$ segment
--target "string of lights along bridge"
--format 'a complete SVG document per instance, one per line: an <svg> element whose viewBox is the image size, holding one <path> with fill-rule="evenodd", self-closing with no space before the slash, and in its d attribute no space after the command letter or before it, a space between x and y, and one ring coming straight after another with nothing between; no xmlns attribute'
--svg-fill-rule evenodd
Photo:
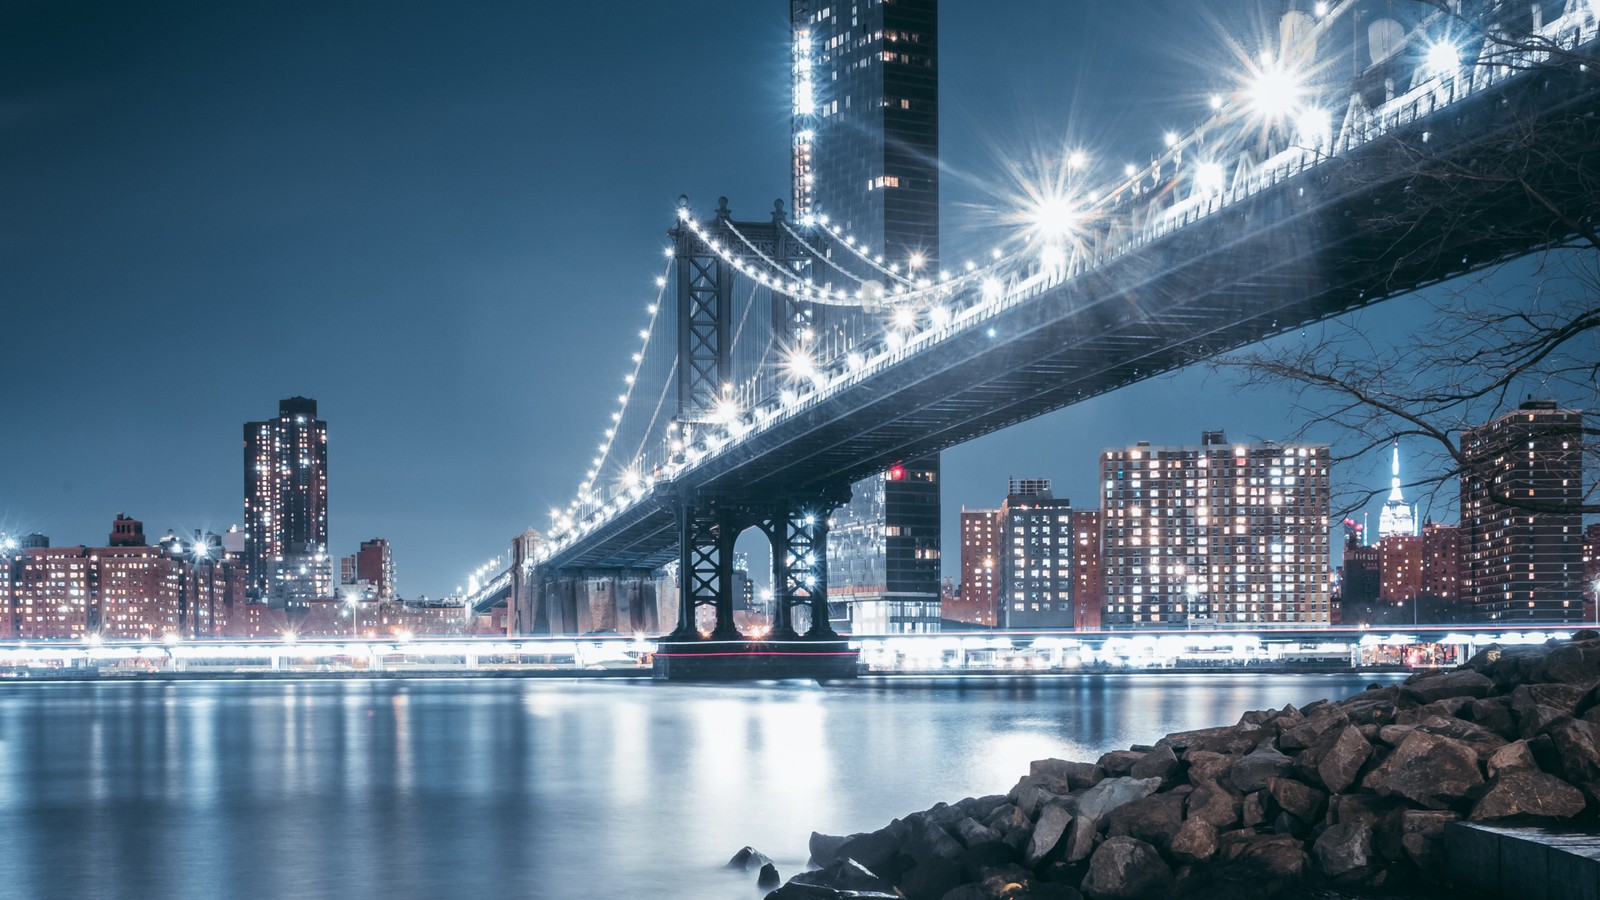
<svg viewBox="0 0 1600 900"><path fill-rule="evenodd" d="M1008 237L970 259L946 261L918 251L898 255L857 236L808 189L811 158L824 149L809 120L824 113L820 86L811 82L817 46L802 22L794 33L795 193L759 217L739 219L726 199L705 206L680 197L663 266L645 303L590 461L569 503L549 511L549 528L496 573L478 572L469 602L480 611L505 601L523 609L522 630L556 627L516 594L543 592L565 573L634 575L678 565L678 636L693 639L700 610L715 610L717 638L741 639L724 612L733 535L758 526L773 542L774 639L798 634L809 612L812 636L826 637L826 522L854 480L1200 359L1550 245L1565 233L1554 217L1506 189L1453 190L1429 174L1503 143L1512 130L1539 123L1542 148L1524 166L1530 187L1562 176L1539 168L1541 158L1591 166L1594 140L1584 117L1597 106L1593 66L1563 64L1593 58L1599 9L1588 0L1538 4L1518 43L1494 41L1472 11L1501 14L1494 3L1422 16L1414 28L1363 34L1373 64L1350 74L1353 0L1287 13L1273 39L1240 57L1235 90L1212 95L1193 129L1161 133L1151 162L1125 165L1070 152L1033 188ZM1451 229L1460 215L1492 215L1501 226L1488 236Z"/></svg>

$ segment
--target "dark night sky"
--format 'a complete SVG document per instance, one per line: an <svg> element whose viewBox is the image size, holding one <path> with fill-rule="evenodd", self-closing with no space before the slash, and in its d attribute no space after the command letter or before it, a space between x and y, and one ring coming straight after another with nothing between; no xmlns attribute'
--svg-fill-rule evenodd
<svg viewBox="0 0 1600 900"><path fill-rule="evenodd" d="M329 423L332 551L343 555L372 535L393 540L402 593L440 595L571 495L593 449L649 302L676 195L686 193L704 210L725 193L737 214L756 218L787 192L788 72L786 0L678 2L89 3L14 1L0 8L0 370L7 416L0 432L0 532L46 531L57 544L102 543L117 512L144 519L148 531L225 527L241 519L241 422L273 416L281 396L314 396ZM1249 35L1255 22L1216 20L1245 3L1166 0L1104 5L1070 0L946 0L941 16L945 258L987 245L999 198L1014 187L1005 164L1070 137L1114 170L1155 150L1163 130L1199 120L1207 92L1231 84L1220 31ZM1226 428L1233 438L1286 435L1284 397L1235 397L1220 377L1200 372L1150 382L956 449L945 457L946 573L957 572L956 510L998 503L1008 475L1054 477L1058 493L1093 502L1097 450L1138 440L1193 444L1203 428ZM1382 308L1384 327L1402 332L1422 305L1412 298Z"/></svg>

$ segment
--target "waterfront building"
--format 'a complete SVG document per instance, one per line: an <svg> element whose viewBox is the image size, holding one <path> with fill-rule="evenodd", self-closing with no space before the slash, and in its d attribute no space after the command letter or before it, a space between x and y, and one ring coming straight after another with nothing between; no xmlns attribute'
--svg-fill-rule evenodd
<svg viewBox="0 0 1600 900"><path fill-rule="evenodd" d="M1463 546L1462 597L1472 604L1474 617L1485 621L1576 622L1582 618L1582 523L1580 514L1530 511L1502 504L1497 497L1556 507L1575 507L1582 502L1582 412L1541 400L1531 400L1488 423L1462 432L1461 449L1466 462L1460 481L1460 505Z"/></svg>
<svg viewBox="0 0 1600 900"><path fill-rule="evenodd" d="M378 600L385 602L395 602L398 598L396 588L391 546L388 540L379 538L362 541L354 558L356 580L371 585Z"/></svg>
<svg viewBox="0 0 1600 900"><path fill-rule="evenodd" d="M960 512L960 555L961 577L957 599L945 601L942 615L945 619L990 627L996 626L998 620L999 538L998 509L966 510Z"/></svg>
<svg viewBox="0 0 1600 900"><path fill-rule="evenodd" d="M809 0L791 0L792 76L792 191L794 215L804 221L827 215L831 224L882 260L871 264L852 254L840 254L834 261L877 280L937 271L939 248L937 0L904 0L847 5ZM940 552L939 457L935 455L902 463L853 485L852 500L834 512L828 547L830 617L838 630L865 633L935 630L940 618ZM830 355L850 349L879 330L881 313L805 306L796 312Z"/></svg>
<svg viewBox="0 0 1600 900"><path fill-rule="evenodd" d="M1584 621L1600 623L1600 523L1591 523L1584 530L1583 557L1585 609Z"/></svg>
<svg viewBox="0 0 1600 900"><path fill-rule="evenodd" d="M246 562L251 595L278 607L301 604L310 599L333 595L332 567L328 552L327 425L317 417L317 401L300 396L280 401L278 418L244 424L244 507L246 518Z"/></svg>
<svg viewBox="0 0 1600 900"><path fill-rule="evenodd" d="M113 528L108 541L108 546L115 547L145 546L146 542L142 522L122 514L118 514L113 524Z"/></svg>
<svg viewBox="0 0 1600 900"><path fill-rule="evenodd" d="M1460 599L1460 531L1459 526L1428 522L1423 525L1421 536L1422 574L1420 589L1422 595L1453 603Z"/></svg>
<svg viewBox="0 0 1600 900"><path fill-rule="evenodd" d="M1413 601L1420 595L1422 585L1423 553L1422 539L1417 536L1401 533L1394 533L1380 538L1377 547L1379 555L1380 586L1379 599L1385 603L1401 604Z"/></svg>
<svg viewBox="0 0 1600 900"><path fill-rule="evenodd" d="M1102 591L1103 573L1101 562L1102 516L1099 509L1073 510L1071 527L1073 532L1072 565L1075 573L1074 604L1075 619L1074 626L1077 630L1097 630L1102 627L1103 595Z"/></svg>
<svg viewBox="0 0 1600 900"><path fill-rule="evenodd" d="M882 475L855 484L853 499L834 514L829 534L828 557L830 619L837 630L860 634L904 633L937 631L940 619L939 554L939 469L937 456L892 467Z"/></svg>
<svg viewBox="0 0 1600 900"><path fill-rule="evenodd" d="M1007 629L1042 628L1069 629L1076 625L1072 563L1074 538L1070 499L1054 497L1049 479L1009 479L1007 495L997 517L1000 524L1000 626Z"/></svg>
<svg viewBox="0 0 1600 900"><path fill-rule="evenodd" d="M1328 577L1329 455L1326 445L1229 444L1223 432L1205 432L1199 446L1151 446L1146 442L1101 453L1103 612L1105 627L1167 627L1200 624L1325 625L1331 620Z"/></svg>

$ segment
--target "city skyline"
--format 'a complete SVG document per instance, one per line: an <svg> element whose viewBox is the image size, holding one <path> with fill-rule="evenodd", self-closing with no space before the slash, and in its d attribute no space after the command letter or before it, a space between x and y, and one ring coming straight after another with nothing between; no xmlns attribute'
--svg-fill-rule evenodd
<svg viewBox="0 0 1600 900"><path fill-rule="evenodd" d="M504 5L444 20L420 10L409 27L377 28L357 14L306 19L304 11L269 12L272 38L235 53L239 12L215 9L177 18L165 7L86 17L65 6L17 12L5 34L35 37L27 46L7 46L18 140L0 152L7 214L0 256L23 303L10 327L37 336L0 362L18 420L37 423L7 442L0 467L17 478L0 506L0 530L82 541L108 516L127 511L162 529L223 531L236 521L236 427L275 399L315 395L336 422L334 548L378 532L389 536L416 593L441 596L571 494L629 349L615 323L642 311L678 192L705 212L720 194L749 216L788 192L788 30L782 9L738 8L693 38L673 16L642 4L593 59L551 37L600 27L579 7L539 16ZM1019 10L1041 26L1021 35L969 8L944 9L942 169L948 257L982 246L999 228L1029 158L1081 144L1110 167L1157 152L1163 128L1189 126L1204 114L1205 90L1228 84L1222 63L1185 48L1178 34L1260 30L1178 2L1157 4L1173 36L1145 34L1147 12L1034 2ZM1220 414L1207 405L1231 393L1224 375L1194 370L1124 389L946 452L943 543L956 547L960 506L985 503L989 460L1052 478L1066 496L1090 496L1093 476L1077 461L1127 438L1178 443L1197 430L1222 427L1243 438L1277 438L1292 429L1285 395ZM727 113L713 126L654 101L630 104L627 124L548 87L576 77L614 96L627 96L625 74L607 67L622 54L713 89ZM1424 318L1424 295L1387 302L1380 320L1400 333ZM581 160L560 136L580 129L612 152ZM134 373L157 387L109 403L103 389ZM279 345L301 363L290 376L253 358ZM447 106L454 128L420 135L410 124ZM1082 74L1111 60L1130 77L1089 87ZM351 74L404 68L412 74L394 84ZM62 416L58 406L70 391L90 416ZM709 43L723 48L714 60L673 49ZM113 138L84 139L86 116ZM127 39L162 50L134 55ZM173 84L208 84L172 95ZM737 147L741 166L720 162ZM714 73L743 71L734 84Z"/></svg>

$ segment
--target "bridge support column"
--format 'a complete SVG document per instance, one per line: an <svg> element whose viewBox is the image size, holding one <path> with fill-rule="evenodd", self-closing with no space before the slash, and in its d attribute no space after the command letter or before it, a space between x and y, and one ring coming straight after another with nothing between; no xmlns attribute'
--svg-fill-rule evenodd
<svg viewBox="0 0 1600 900"><path fill-rule="evenodd" d="M781 501L781 513L775 516L771 528L775 595L773 637L791 639L799 637L794 627L795 608L808 608L811 620L805 638L820 640L834 640L838 637L831 626L827 609L827 537L830 517L834 510L848 500L849 491Z"/></svg>

